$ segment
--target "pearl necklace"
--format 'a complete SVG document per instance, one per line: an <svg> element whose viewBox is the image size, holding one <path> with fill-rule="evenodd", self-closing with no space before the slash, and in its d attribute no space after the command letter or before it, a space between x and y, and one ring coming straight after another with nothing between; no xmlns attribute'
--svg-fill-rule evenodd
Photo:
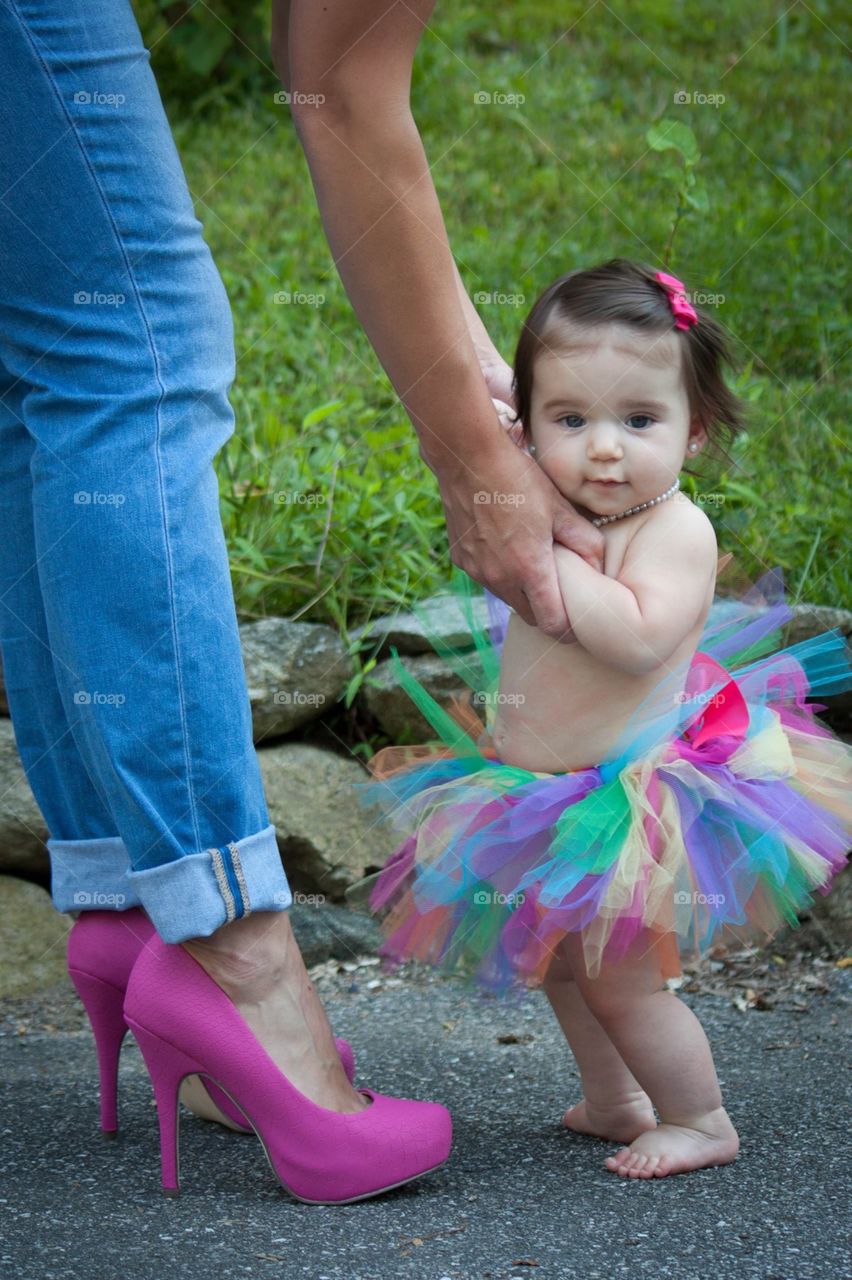
<svg viewBox="0 0 852 1280"><path fill-rule="evenodd" d="M604 515L593 518L591 522L597 527L607 524L663 502L675 494L679 488L679 476L672 485L661 495L616 514Z"/></svg>

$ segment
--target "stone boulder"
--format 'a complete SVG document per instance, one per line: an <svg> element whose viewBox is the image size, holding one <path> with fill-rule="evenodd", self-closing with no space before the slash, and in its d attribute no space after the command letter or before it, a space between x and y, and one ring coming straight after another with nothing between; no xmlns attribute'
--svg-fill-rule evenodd
<svg viewBox="0 0 852 1280"><path fill-rule="evenodd" d="M852 610L803 603L790 607L793 617L785 627L784 644L794 644L836 627L848 639L852 638Z"/></svg>
<svg viewBox="0 0 852 1280"><path fill-rule="evenodd" d="M263 749L258 753L270 817L275 826L284 865L293 891L314 896L318 901L342 899L346 888L382 866L398 842L389 830L377 824L377 813L359 805L357 786L370 780L368 772L355 760L312 745L287 743ZM302 901L303 905L316 905L315 901Z"/></svg>
<svg viewBox="0 0 852 1280"><path fill-rule="evenodd" d="M47 892L38 885L3 874L0 878L0 998L24 996L66 981L65 940L72 924L71 917L56 911Z"/></svg>
<svg viewBox="0 0 852 1280"><path fill-rule="evenodd" d="M815 935L815 943L824 945L837 957L852 951L852 868L848 867L835 880L829 894L823 895L818 892L814 895L812 906L801 917L806 937L809 933ZM787 936L795 938L798 930L787 930Z"/></svg>
<svg viewBox="0 0 852 1280"><path fill-rule="evenodd" d="M838 629L846 639L848 649L852 648L852 611L833 607L800 604L792 607L793 617L785 628L784 641L786 645L794 644L834 628ZM852 688L836 694L824 695L815 694L811 700L823 704L827 710L818 714L836 733L852 731Z"/></svg>
<svg viewBox="0 0 852 1280"><path fill-rule="evenodd" d="M49 860L46 847L48 830L34 798L21 763L11 720L0 718L0 870L46 880L49 876Z"/></svg>
<svg viewBox="0 0 852 1280"><path fill-rule="evenodd" d="M310 895L295 893L294 904L289 911L292 928L307 967L332 959L352 962L356 956L375 955L382 940L378 922L369 914L329 903L311 903Z"/></svg>
<svg viewBox="0 0 852 1280"><path fill-rule="evenodd" d="M462 649L472 647L471 636L462 610L455 596L445 592L425 599L418 607L425 615L428 633L418 615L413 612L400 610L391 615L384 616L354 630L351 637L373 645L379 643L378 656L388 655L393 644L400 654L417 655L433 652L433 645L428 637L431 632L447 645ZM478 625L486 627L488 623L488 611L484 596L472 600L473 616Z"/></svg>
<svg viewBox="0 0 852 1280"><path fill-rule="evenodd" d="M321 624L294 622L282 617L272 617L240 625L242 652L250 698L255 743L286 734L319 716L335 702L353 674L354 664L340 636L333 628Z"/></svg>
<svg viewBox="0 0 852 1280"><path fill-rule="evenodd" d="M417 743L437 739L438 735L418 710L400 683L392 659L378 664L367 676L359 692L359 701L395 744ZM448 709L453 696L470 699L470 690L441 658L432 654L423 656L401 656L400 660L405 668L418 679L441 706Z"/></svg>

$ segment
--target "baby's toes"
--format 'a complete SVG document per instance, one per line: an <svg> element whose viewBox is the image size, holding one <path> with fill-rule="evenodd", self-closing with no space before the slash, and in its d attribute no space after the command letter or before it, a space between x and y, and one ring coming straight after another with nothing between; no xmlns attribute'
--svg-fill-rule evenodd
<svg viewBox="0 0 852 1280"><path fill-rule="evenodd" d="M610 1158L612 1163L608 1161L609 1167L623 1177L631 1175L637 1161L640 1157L628 1147L617 1153L615 1157Z"/></svg>

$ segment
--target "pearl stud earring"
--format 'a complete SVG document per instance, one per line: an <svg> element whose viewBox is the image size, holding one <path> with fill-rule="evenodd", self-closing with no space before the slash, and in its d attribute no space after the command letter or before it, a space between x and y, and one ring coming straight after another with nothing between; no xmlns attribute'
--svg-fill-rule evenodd
<svg viewBox="0 0 852 1280"><path fill-rule="evenodd" d="M696 442L691 442L688 447L689 447L689 451L694 453L697 450L698 446Z"/></svg>

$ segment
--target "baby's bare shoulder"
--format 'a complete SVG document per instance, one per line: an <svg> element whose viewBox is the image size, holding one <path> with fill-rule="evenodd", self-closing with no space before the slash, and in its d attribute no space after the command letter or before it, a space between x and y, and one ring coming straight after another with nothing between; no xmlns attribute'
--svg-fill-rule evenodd
<svg viewBox="0 0 852 1280"><path fill-rule="evenodd" d="M653 509L648 516L637 528L631 542L664 538L669 546L669 539L685 540L694 549L715 549L717 544L714 526L703 509L684 494L678 493L673 498Z"/></svg>
<svg viewBox="0 0 852 1280"><path fill-rule="evenodd" d="M661 570L682 568L692 574L715 571L718 553L715 529L705 512L685 495L679 493L673 498L653 509L645 520L639 525L625 550L623 568L631 577L641 565L650 572L655 565Z"/></svg>

